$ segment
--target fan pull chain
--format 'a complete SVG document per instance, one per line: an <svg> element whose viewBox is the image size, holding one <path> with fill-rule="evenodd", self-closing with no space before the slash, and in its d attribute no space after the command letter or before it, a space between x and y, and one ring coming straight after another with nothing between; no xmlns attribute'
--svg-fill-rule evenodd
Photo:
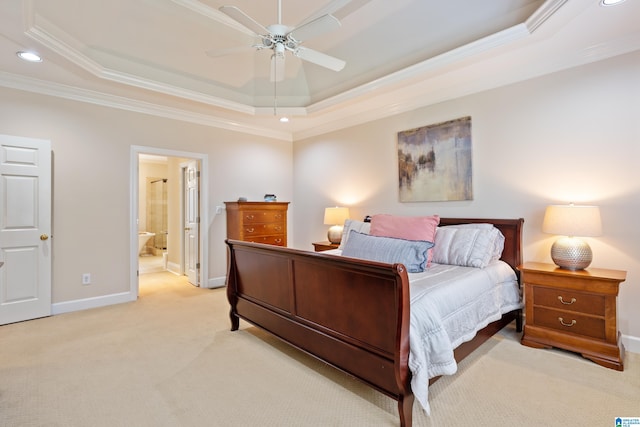
<svg viewBox="0 0 640 427"><path fill-rule="evenodd" d="M276 63L277 59L275 55L276 54L274 54L271 62L274 69L273 68L274 82L274 106L273 110L274 116L277 116L277 68Z"/></svg>

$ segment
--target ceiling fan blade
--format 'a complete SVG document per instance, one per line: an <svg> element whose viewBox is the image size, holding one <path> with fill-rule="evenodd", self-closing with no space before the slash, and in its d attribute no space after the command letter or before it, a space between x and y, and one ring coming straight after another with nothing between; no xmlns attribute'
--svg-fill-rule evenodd
<svg viewBox="0 0 640 427"><path fill-rule="evenodd" d="M274 53L271 57L271 63L270 82L279 82L284 80L285 64L285 58L283 54Z"/></svg>
<svg viewBox="0 0 640 427"><path fill-rule="evenodd" d="M326 6L316 11L300 23L299 27L324 15L332 15L340 20L363 6L371 0L334 0Z"/></svg>
<svg viewBox="0 0 640 427"><path fill-rule="evenodd" d="M341 27L340 21L332 15L324 15L302 25L302 26L295 28L289 32L289 35L293 37L297 41L305 41L337 29Z"/></svg>
<svg viewBox="0 0 640 427"><path fill-rule="evenodd" d="M234 20L253 32L259 35L266 35L270 33L265 27L243 12L238 8L234 6L222 6L218 9Z"/></svg>
<svg viewBox="0 0 640 427"><path fill-rule="evenodd" d="M332 70L337 72L343 69L346 64L346 62L342 60L328 55L315 50L303 47L299 47L293 51L294 55L302 59L313 63Z"/></svg>

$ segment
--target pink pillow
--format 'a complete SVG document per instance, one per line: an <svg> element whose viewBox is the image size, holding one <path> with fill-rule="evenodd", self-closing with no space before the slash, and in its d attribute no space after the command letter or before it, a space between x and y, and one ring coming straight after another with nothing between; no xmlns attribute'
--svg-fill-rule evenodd
<svg viewBox="0 0 640 427"><path fill-rule="evenodd" d="M399 238L407 240L415 240L435 242L435 238L436 230L439 224L440 218L438 215L415 217L410 217L398 216L387 214L372 215L371 224L370 235L377 236ZM428 250L428 266L432 258L432 250Z"/></svg>

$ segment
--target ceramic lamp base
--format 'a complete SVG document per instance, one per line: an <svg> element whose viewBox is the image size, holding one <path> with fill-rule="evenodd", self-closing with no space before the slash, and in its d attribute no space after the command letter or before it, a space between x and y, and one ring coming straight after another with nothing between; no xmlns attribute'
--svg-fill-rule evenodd
<svg viewBox="0 0 640 427"><path fill-rule="evenodd" d="M337 225L333 225L335 226L330 227L328 231L328 239L331 243L338 244L341 242L342 234L343 230L343 226Z"/></svg>
<svg viewBox="0 0 640 427"><path fill-rule="evenodd" d="M571 237L563 237L555 241L551 248L551 258L555 264L562 268L570 270L581 270L589 266L592 260L592 251L588 244L579 238Z"/></svg>

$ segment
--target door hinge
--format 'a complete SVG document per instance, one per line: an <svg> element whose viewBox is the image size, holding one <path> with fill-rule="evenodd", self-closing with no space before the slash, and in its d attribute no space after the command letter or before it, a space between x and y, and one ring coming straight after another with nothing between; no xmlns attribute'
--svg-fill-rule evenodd
<svg viewBox="0 0 640 427"><path fill-rule="evenodd" d="M200 263L198 263L200 262L196 263L196 269L200 269Z"/></svg>

